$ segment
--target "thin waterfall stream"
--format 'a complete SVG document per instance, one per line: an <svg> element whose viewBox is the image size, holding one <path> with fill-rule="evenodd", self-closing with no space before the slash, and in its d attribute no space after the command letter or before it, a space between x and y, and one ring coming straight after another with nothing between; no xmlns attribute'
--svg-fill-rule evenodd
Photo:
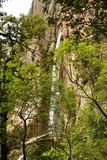
<svg viewBox="0 0 107 160"><path fill-rule="evenodd" d="M51 105L49 117L49 129L50 133L52 133L53 135L54 131L54 125L55 117L54 119L56 106L59 96L59 90L57 86L55 84L56 81L59 80L59 72L56 66L57 65L53 65L52 74L52 79L51 94L52 92L51 99ZM57 38L56 47L55 46L56 49L60 46L62 34L62 30L61 32L60 30ZM55 56L54 61L56 61L56 57Z"/></svg>

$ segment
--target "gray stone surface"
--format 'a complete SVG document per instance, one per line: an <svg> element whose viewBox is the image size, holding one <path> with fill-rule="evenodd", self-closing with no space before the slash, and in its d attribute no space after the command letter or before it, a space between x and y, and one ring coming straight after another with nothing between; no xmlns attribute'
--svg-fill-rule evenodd
<svg viewBox="0 0 107 160"><path fill-rule="evenodd" d="M30 9L29 13L32 13L43 14L43 10L44 4L43 5L42 0L33 0L32 3L32 7Z"/></svg>

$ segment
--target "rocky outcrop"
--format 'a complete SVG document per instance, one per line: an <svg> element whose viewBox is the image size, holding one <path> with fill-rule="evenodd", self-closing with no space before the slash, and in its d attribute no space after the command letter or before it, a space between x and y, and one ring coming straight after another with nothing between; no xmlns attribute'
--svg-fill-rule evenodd
<svg viewBox="0 0 107 160"><path fill-rule="evenodd" d="M33 0L32 3L32 5L30 9L29 14L37 12L35 13L39 14L43 13L43 11L44 5L42 1L43 0Z"/></svg>

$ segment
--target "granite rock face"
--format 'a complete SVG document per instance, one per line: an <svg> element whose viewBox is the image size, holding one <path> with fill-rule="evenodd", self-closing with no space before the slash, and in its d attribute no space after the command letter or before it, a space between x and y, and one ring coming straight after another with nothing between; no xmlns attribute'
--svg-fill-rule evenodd
<svg viewBox="0 0 107 160"><path fill-rule="evenodd" d="M33 0L32 3L32 5L30 9L29 13L35 13L39 14L43 13L43 9L44 5L42 2L42 0Z"/></svg>

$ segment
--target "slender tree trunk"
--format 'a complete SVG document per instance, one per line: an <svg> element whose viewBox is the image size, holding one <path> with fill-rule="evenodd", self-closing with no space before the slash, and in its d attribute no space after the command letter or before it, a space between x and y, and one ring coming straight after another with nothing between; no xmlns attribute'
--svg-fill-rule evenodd
<svg viewBox="0 0 107 160"><path fill-rule="evenodd" d="M24 131L23 135L24 133L23 138L22 144L23 156L23 160L26 160L26 146L25 142L26 142L27 128L26 121L28 119L23 119L25 118L21 115L18 116L23 120L23 125Z"/></svg>
<svg viewBox="0 0 107 160"><path fill-rule="evenodd" d="M22 145L23 149L23 160L26 160L26 145L25 144L27 131L26 121L27 120L23 119L24 126L24 130L23 143L23 147Z"/></svg>
<svg viewBox="0 0 107 160"><path fill-rule="evenodd" d="M0 82L0 106L1 104L0 109L0 160L7 160L8 149L7 148L7 130L6 132L7 126L7 118L8 120L7 116L8 112L8 108L3 108L2 105L3 103L7 103L8 102L8 98L7 93L5 86L6 80L5 76L5 72L6 68L5 62L4 60L2 64L1 62L1 69L0 67L1 73L1 75L0 75L2 78L2 80Z"/></svg>
<svg viewBox="0 0 107 160"><path fill-rule="evenodd" d="M7 160L8 149L7 148L7 135L6 131L7 125L7 111L1 111L0 114L0 160Z"/></svg>

